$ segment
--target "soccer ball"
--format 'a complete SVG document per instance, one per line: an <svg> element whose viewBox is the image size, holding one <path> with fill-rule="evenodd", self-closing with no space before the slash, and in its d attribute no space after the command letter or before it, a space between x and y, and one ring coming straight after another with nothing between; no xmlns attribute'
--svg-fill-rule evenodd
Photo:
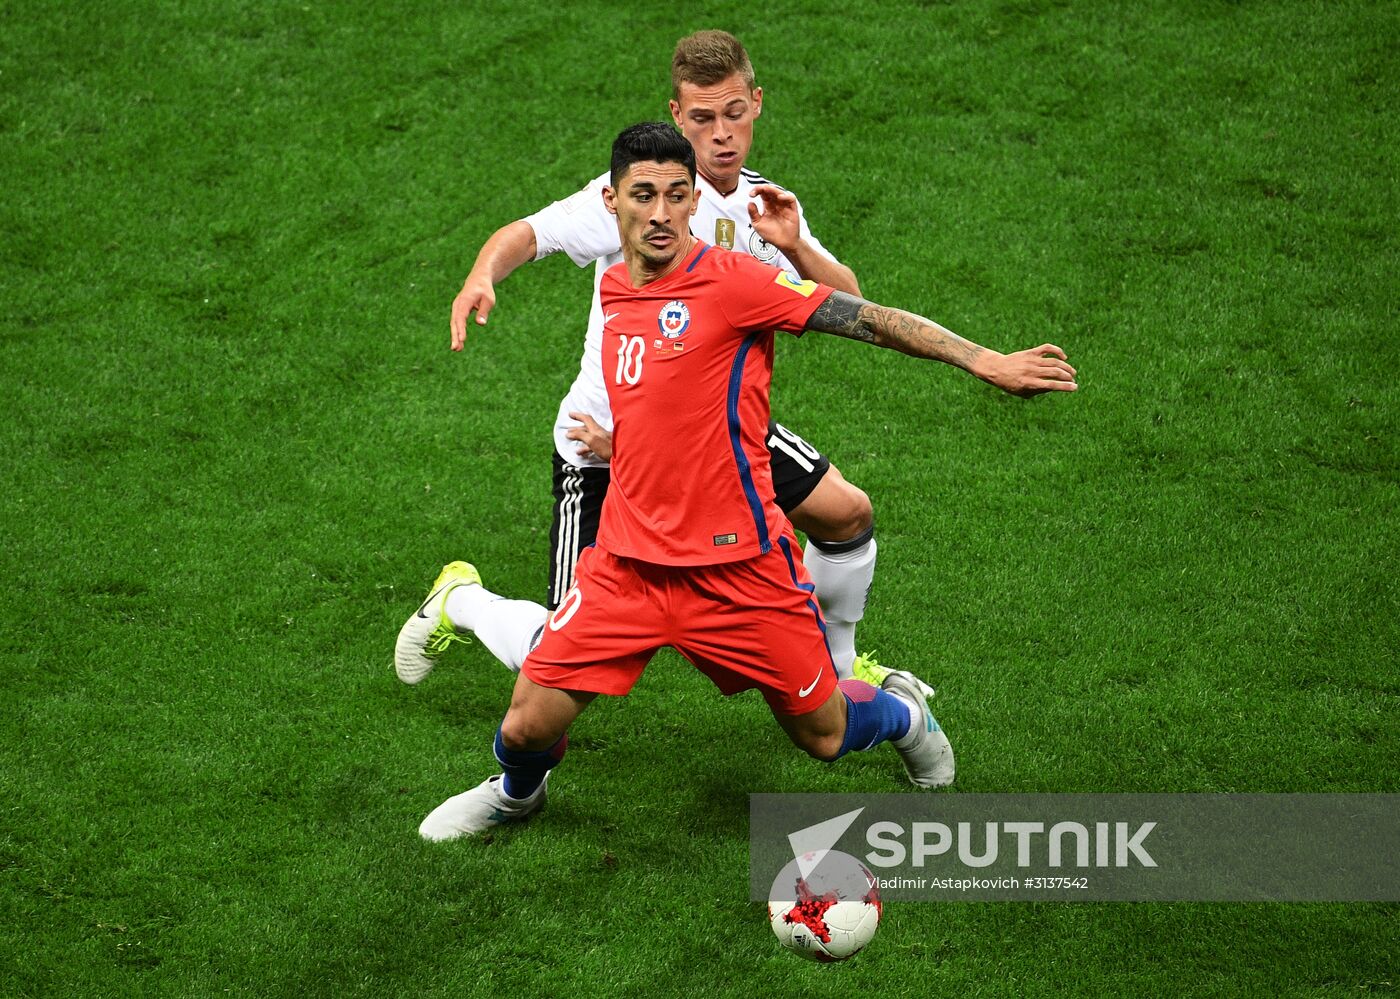
<svg viewBox="0 0 1400 999"><path fill-rule="evenodd" d="M771 927L783 946L805 958L825 962L844 960L854 955L870 942L879 926L882 909L876 880L869 870L854 857L838 851L828 851L804 878L801 867L811 865L815 857L810 853L789 863L779 874L770 892L768 910Z"/></svg>

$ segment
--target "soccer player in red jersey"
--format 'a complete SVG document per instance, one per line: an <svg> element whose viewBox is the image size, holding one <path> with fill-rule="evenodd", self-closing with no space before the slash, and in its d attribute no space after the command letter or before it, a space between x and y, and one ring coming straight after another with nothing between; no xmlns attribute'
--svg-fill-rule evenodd
<svg viewBox="0 0 1400 999"><path fill-rule="evenodd" d="M612 419L606 384L602 310L596 287L606 269L622 259L617 223L604 206L601 192L612 180L605 170L582 189L498 230L484 243L451 311L452 348L463 349L471 330L484 328L495 308L500 283L528 262L561 255L594 271L595 281L578 372L557 410L554 428L548 610L557 608L572 585L574 568L581 551L594 543L608 484ZM696 150L698 206L689 228L711 242L859 296L857 277L815 237L800 203L793 200L781 219L757 210L782 189L754 169L749 159L765 98L748 54L738 39L724 31L705 30L678 40L671 64L671 117ZM839 674L880 684L885 672L870 654L856 656L856 627L864 615L873 582L878 551L871 499L800 433L771 419L767 437L777 503L808 542L804 554L828 628L828 639Z"/></svg>
<svg viewBox="0 0 1400 999"><path fill-rule="evenodd" d="M1008 355L984 349L921 317L874 304L698 241L687 226L696 204L694 154L688 142L667 125L650 122L624 130L613 145L611 180L603 198L618 222L624 261L605 272L601 284L609 396L614 418L612 477L595 545L581 554L574 586L549 618L524 662L494 748L504 772L443 803L424 820L419 833L433 841L471 835L530 815L544 805L548 773L563 757L571 724L597 694L626 695L658 648L669 644L704 672L725 695L757 687L794 745L827 762L891 740L915 785L937 788L954 780L953 751L912 674L892 672L879 689L857 679L838 680L825 639L824 626L792 529L775 504L765 440L775 330L828 332L955 365L1014 395L1078 388L1062 350L1050 344ZM431 646L441 628L483 631L502 607L469 567L449 568L401 634L399 655L419 653L430 669ZM516 647L527 648L534 636L515 636Z"/></svg>

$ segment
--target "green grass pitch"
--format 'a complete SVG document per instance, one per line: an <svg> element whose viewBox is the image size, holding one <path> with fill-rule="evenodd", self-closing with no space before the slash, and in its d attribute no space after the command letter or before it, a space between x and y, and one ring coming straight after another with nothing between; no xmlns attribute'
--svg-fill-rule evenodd
<svg viewBox="0 0 1400 999"><path fill-rule="evenodd" d="M825 768L791 750L755 695L726 701L668 652L625 701L596 704L581 721L545 814L486 840L430 847L414 831L430 807L483 778L511 679L479 646L459 652L420 688L398 685L389 659L396 630L444 560L471 558L498 592L541 598L546 575L549 423L576 366L591 276L560 258L527 268L503 285L498 310L461 357L447 352L449 304L491 230L575 189L600 170L620 126L665 114L670 47L689 30L727 27L749 46L767 97L750 163L799 193L820 239L855 269L869 298L924 313L1000 349L1057 341L1082 373L1077 396L1014 401L948 369L820 336L781 343L773 406L874 498L881 562L860 644L931 679L959 756L959 791L1397 791L1400 621L1400 393L1395 376L1400 8L1392 3L1165 3L611 4L39 3L0 2L0 455L5 600L0 608L0 996L1355 995L1396 989L1400 933L1395 905L969 904L890 906L876 942L848 965L814 967L781 951L746 893L748 792L901 790L892 752Z"/></svg>

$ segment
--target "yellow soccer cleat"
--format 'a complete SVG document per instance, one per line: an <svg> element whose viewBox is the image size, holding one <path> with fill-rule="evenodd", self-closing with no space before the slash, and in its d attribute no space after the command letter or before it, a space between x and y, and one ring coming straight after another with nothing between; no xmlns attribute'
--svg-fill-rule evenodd
<svg viewBox="0 0 1400 999"><path fill-rule="evenodd" d="M889 668L882 666L875 657L876 653L872 651L859 654L854 659L852 673L854 678L868 683L879 688L887 676L893 671Z"/></svg>
<svg viewBox="0 0 1400 999"><path fill-rule="evenodd" d="M481 584L480 575L474 566L464 561L455 561L445 566L433 584L425 601L403 626L397 639L395 651L395 667L398 678L406 684L416 684L426 677L449 646L455 642L469 643L469 639L457 632L447 617L444 610L447 594L457 586Z"/></svg>
<svg viewBox="0 0 1400 999"><path fill-rule="evenodd" d="M854 660L852 671L853 678L866 682L877 687L881 687L888 676L895 671L880 664L876 658L876 653L872 651L857 655ZM913 677L925 698L935 696L935 690L917 677Z"/></svg>

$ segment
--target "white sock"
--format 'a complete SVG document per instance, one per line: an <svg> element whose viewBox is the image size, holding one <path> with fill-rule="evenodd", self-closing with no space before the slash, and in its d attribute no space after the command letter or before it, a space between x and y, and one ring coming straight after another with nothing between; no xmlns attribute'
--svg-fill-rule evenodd
<svg viewBox="0 0 1400 999"><path fill-rule="evenodd" d="M548 615L547 609L535 602L503 598L476 584L456 586L449 592L443 608L449 620L458 631L469 631L512 672L519 671Z"/></svg>
<svg viewBox="0 0 1400 999"><path fill-rule="evenodd" d="M906 748L913 743L920 732L924 706L918 706L910 702L910 700L900 694L891 692L909 711L910 722L909 727L904 735L890 741L897 748Z"/></svg>
<svg viewBox="0 0 1400 999"><path fill-rule="evenodd" d="M863 617L874 574L877 547L872 531L863 543L851 550L833 552L825 550L810 540L803 554L803 559L812 578L827 627L827 640L839 678L850 678L856 653L855 640L856 625Z"/></svg>

